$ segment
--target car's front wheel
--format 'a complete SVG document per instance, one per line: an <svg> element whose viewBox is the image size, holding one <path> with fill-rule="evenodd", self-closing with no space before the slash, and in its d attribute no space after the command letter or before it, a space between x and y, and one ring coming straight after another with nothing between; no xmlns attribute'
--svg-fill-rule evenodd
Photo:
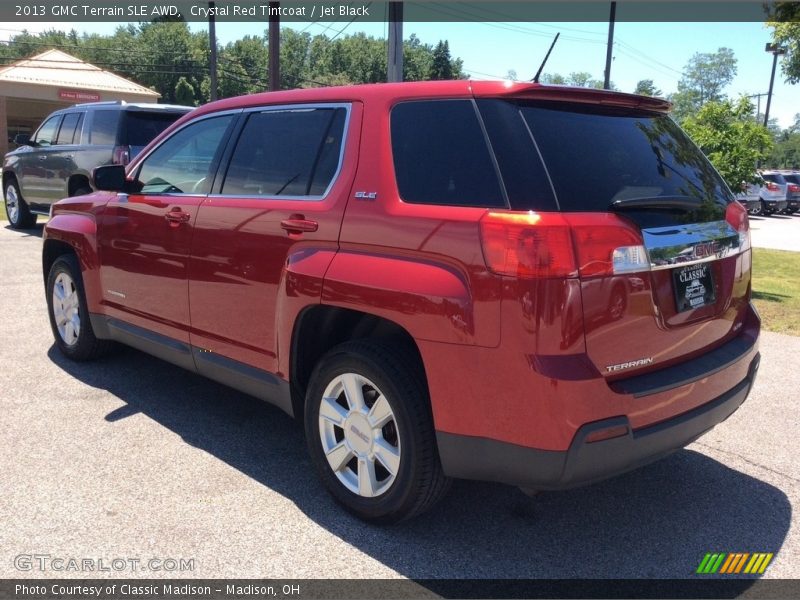
<svg viewBox="0 0 800 600"><path fill-rule="evenodd" d="M81 274L77 258L72 254L60 256L51 267L47 282L46 291L50 323L57 346L64 355L73 360L80 361L88 361L105 355L114 346L112 342L98 339L95 335L90 321Z"/></svg>
<svg viewBox="0 0 800 600"><path fill-rule="evenodd" d="M366 341L344 343L330 351L317 365L307 392L305 411L305 430L312 460L325 485L337 501L362 519L384 523L400 521L425 511L443 496L450 482L443 474L438 455L428 395L421 369L412 352L399 345Z"/></svg>
<svg viewBox="0 0 800 600"><path fill-rule="evenodd" d="M36 222L36 215L31 213L27 204L20 193L17 181L13 178L9 178L4 187L5 208L7 217L10 225L13 229L27 229L33 227Z"/></svg>

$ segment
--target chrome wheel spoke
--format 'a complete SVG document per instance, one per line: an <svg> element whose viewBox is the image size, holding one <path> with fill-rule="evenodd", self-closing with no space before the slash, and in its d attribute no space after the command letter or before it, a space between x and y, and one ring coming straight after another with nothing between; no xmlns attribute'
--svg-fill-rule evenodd
<svg viewBox="0 0 800 600"><path fill-rule="evenodd" d="M364 457L358 459L358 491L361 496L368 497L372 497L376 495L376 491L378 484L376 475L374 462Z"/></svg>
<svg viewBox="0 0 800 600"><path fill-rule="evenodd" d="M353 454L344 442L341 442L326 453L327 460L334 472L339 472L346 466L353 456Z"/></svg>
<svg viewBox="0 0 800 600"><path fill-rule="evenodd" d="M386 440L380 439L375 441L374 451L376 459L380 461L384 468L393 476L397 475L400 463L400 455L398 449L390 445Z"/></svg>
<svg viewBox="0 0 800 600"><path fill-rule="evenodd" d="M363 411L365 408L365 403L360 378L356 375L352 373L348 373L341 376L341 381L350 411Z"/></svg>
<svg viewBox="0 0 800 600"><path fill-rule="evenodd" d="M369 412L368 417L369 421L373 428L380 428L387 424L393 417L393 415L390 406L384 395L380 395L375 402Z"/></svg>
<svg viewBox="0 0 800 600"><path fill-rule="evenodd" d="M341 428L349 412L336 402L336 398L324 397L320 407L320 417Z"/></svg>

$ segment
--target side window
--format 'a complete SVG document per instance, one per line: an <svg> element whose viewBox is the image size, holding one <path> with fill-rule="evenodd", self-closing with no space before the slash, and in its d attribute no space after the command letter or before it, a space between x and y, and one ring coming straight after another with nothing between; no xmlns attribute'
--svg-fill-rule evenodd
<svg viewBox="0 0 800 600"><path fill-rule="evenodd" d="M63 115L57 115L49 119L40 127L35 136L34 140L38 146L50 146L55 144L56 135L58 131L58 127Z"/></svg>
<svg viewBox="0 0 800 600"><path fill-rule="evenodd" d="M202 195L209 193L214 169L223 140L227 139L226 132L233 121L234 115L226 115L199 120L186 126L178 131L158 146L143 162L137 175L142 194L173 193L188 193Z"/></svg>
<svg viewBox="0 0 800 600"><path fill-rule="evenodd" d="M397 183L401 198L408 203L443 205L498 207L506 206L494 166L472 102L468 100L443 100L439 101L412 101L399 104L391 110L392 150Z"/></svg>
<svg viewBox="0 0 800 600"><path fill-rule="evenodd" d="M57 145L65 145L79 143L80 141L80 130L83 119L83 112L76 112L74 113L69 113L65 115L60 128L57 140Z"/></svg>
<svg viewBox="0 0 800 600"><path fill-rule="evenodd" d="M119 119L121 111L115 110L95 110L93 113L89 143L92 145L114 145L116 141Z"/></svg>
<svg viewBox="0 0 800 600"><path fill-rule="evenodd" d="M231 159L222 188L221 193L228 195L266 196L320 196L324 194L336 173L340 160L346 115L344 107L320 108L266 111L249 115Z"/></svg>

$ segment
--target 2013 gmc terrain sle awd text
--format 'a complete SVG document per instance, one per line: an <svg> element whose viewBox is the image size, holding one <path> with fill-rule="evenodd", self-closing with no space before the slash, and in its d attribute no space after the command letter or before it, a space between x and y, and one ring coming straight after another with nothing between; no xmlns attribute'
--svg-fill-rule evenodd
<svg viewBox="0 0 800 600"><path fill-rule="evenodd" d="M218 101L194 110L164 132L127 167L105 166L94 171L96 193L57 202L44 234L43 265L51 324L59 350L76 361L99 357L116 340L269 401L303 421L312 461L333 497L362 518L386 523L426 511L444 494L452 477L491 480L539 490L557 490L588 483L638 467L684 446L732 414L749 394L758 366L759 319L751 305L751 253L747 214L710 164L668 115L669 104L662 100L604 91L501 82L456 81L373 85L278 92Z"/></svg>

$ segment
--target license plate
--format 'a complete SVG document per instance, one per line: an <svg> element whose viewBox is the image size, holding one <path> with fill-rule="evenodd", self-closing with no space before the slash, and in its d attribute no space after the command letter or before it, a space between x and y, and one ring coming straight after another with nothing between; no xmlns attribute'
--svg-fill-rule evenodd
<svg viewBox="0 0 800 600"><path fill-rule="evenodd" d="M703 263L676 269L673 272L673 281L678 312L696 309L714 303L716 298L711 270L711 263Z"/></svg>

